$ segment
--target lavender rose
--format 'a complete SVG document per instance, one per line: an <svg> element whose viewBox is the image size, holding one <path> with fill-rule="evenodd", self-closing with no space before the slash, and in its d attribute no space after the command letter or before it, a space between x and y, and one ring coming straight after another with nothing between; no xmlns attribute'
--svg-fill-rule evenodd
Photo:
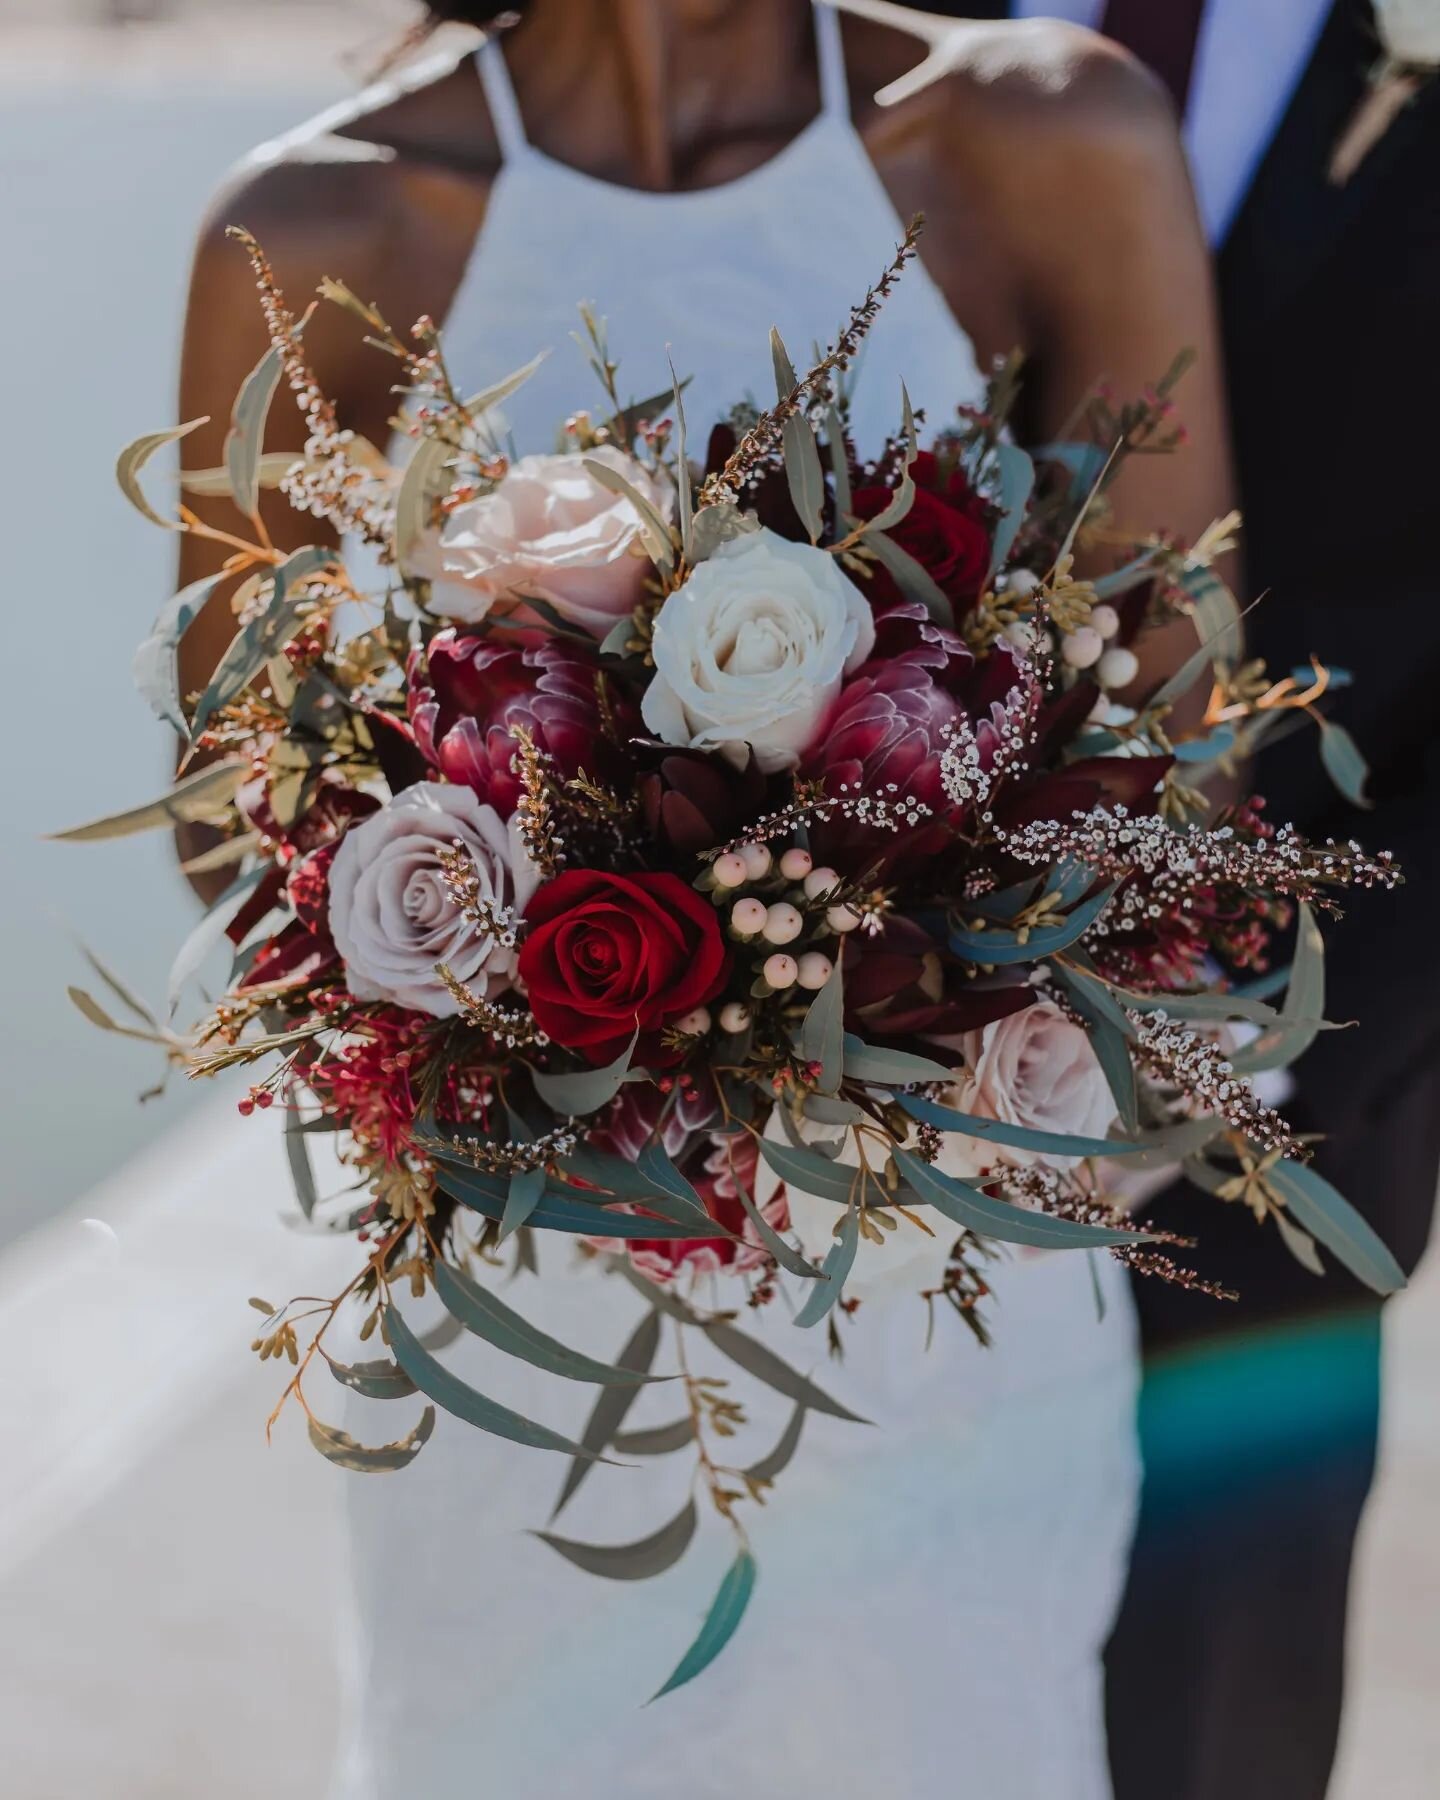
<svg viewBox="0 0 1440 1800"><path fill-rule="evenodd" d="M349 988L358 1000L384 1000L437 1017L455 1016L458 1005L434 969L442 961L481 997L489 998L513 984L516 955L465 920L443 881L439 854L459 839L472 856L482 896L519 912L537 885L534 873L501 817L466 787L426 782L413 785L348 831L336 854L329 880L329 925L345 964Z"/></svg>
<svg viewBox="0 0 1440 1800"><path fill-rule="evenodd" d="M446 578L437 585L431 602L435 611L464 623L477 623L493 610L522 613L525 598L544 600L565 620L602 639L640 600L649 565L640 543L641 523L632 502L602 486L584 466L587 459L611 466L664 517L672 510L672 496L640 463L610 445L584 453L527 456L514 463L493 491L455 507L441 534L437 557Z"/></svg>

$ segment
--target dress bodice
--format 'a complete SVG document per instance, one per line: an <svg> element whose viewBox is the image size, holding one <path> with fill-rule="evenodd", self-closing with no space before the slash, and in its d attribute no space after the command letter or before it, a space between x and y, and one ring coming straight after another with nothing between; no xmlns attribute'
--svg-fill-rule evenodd
<svg viewBox="0 0 1440 1800"><path fill-rule="evenodd" d="M499 39L486 40L477 61L503 158L480 232L445 323L446 357L457 380L474 392L548 350L545 364L502 408L514 447L520 454L552 449L563 420L578 409L604 406L603 394L571 337L581 326L577 303L587 300L605 320L623 400L641 400L670 386L668 355L682 380L692 444L702 451L709 428L744 400L766 407L775 396L768 333L777 327L797 367L804 367L814 346L829 344L892 257L905 229L851 120L838 17L822 0L815 7L822 107L812 121L773 158L737 180L697 190L653 193L604 182L544 154L528 140ZM921 260L906 271L862 349L849 381L856 440L862 454L875 455L901 422L901 380L936 428L981 395L983 384L970 342Z"/></svg>

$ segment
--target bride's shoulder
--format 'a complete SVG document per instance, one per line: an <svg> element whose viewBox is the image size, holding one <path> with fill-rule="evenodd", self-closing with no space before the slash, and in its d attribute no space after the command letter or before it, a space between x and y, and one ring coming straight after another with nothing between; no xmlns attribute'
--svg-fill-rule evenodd
<svg viewBox="0 0 1440 1800"><path fill-rule="evenodd" d="M405 320L411 287L423 298L472 239L500 161L485 107L478 103L473 60L468 55L429 58L375 81L351 98L256 147L233 169L213 196L201 226L196 257L197 279L212 270L228 289L237 266L237 249L227 241L227 227L241 225L261 241L285 289L302 301L326 274L338 274Z"/></svg>
<svg viewBox="0 0 1440 1800"><path fill-rule="evenodd" d="M1054 19L965 21L906 11L878 0L842 0L855 8L855 31L862 36L863 75L877 102L876 130L924 141L954 164L978 159L992 174L997 161L1013 168L1017 180L1025 184L1041 164L1052 179L1064 179L1063 157L1081 156L1091 183L1109 163L1120 173L1147 159L1179 160L1178 129L1173 107L1161 83L1132 55L1095 31Z"/></svg>

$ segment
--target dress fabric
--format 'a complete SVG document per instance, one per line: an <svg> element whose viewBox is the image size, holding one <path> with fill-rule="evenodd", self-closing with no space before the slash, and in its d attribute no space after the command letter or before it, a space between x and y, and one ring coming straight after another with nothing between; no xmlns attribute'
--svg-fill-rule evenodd
<svg viewBox="0 0 1440 1800"><path fill-rule="evenodd" d="M868 1300L844 1328L844 1360L827 1357L824 1331L795 1331L783 1300L741 1322L871 1425L808 1414L799 1450L763 1508L743 1508L761 1574L738 1635L698 1681L645 1708L693 1638L734 1550L729 1532L704 1503L698 1536L680 1565L650 1582L609 1582L579 1572L540 1541L566 1471L563 1458L499 1442L443 1414L424 1454L400 1475L346 1478L354 1612L342 1622L348 1714L331 1800L441 1800L487 1793L513 1800L728 1800L736 1794L943 1800L963 1791L995 1800L1109 1800L1100 1659L1122 1588L1140 1477L1133 1429L1138 1360L1128 1283L1109 1258L1015 1255L995 1265L988 1351L942 1303L927 1351L925 1302L902 1291ZM569 339L580 297L606 316L625 398L665 386L667 344L683 377L693 443L742 396L772 397L768 329L778 324L796 363L833 335L890 257L903 228L849 119L838 19L816 6L823 110L772 162L723 187L663 196L613 187L555 163L528 145L497 44L481 50L481 71L506 158L445 330L451 368L471 392L550 347L552 355L504 408L519 451L545 450L592 380ZM873 455L898 424L902 378L934 429L984 391L971 344L922 266L911 266L868 342L851 390L857 443ZM591 1355L615 1357L643 1312L634 1289L583 1260L572 1243L543 1239L540 1281L520 1277L507 1297L544 1329ZM593 1470L554 1528L586 1543L648 1537L684 1504L693 1460L684 1453ZM541 1374L468 1337L442 1353L463 1380L572 1437L579 1435L597 1390ZM727 1377L748 1418L732 1454L740 1466L762 1457L785 1429L790 1404L734 1367L689 1349L693 1371ZM348 1397L347 1430L373 1444L402 1434L414 1407ZM626 1424L665 1424L684 1408L669 1382L643 1392ZM744 1294L707 1278L696 1303L734 1306ZM677 1367L667 1324L655 1368Z"/></svg>

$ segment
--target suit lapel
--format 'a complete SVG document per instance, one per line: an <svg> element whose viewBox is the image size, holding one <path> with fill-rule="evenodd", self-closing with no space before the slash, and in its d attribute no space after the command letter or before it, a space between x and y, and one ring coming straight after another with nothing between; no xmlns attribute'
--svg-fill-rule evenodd
<svg viewBox="0 0 1440 1800"><path fill-rule="evenodd" d="M1433 82L1399 117L1344 186L1333 185L1327 173L1331 155L1365 93L1368 73L1378 54L1372 6L1365 0L1337 0L1306 70L1222 250L1222 274L1227 286L1242 279L1246 290L1239 314L1249 325L1281 309L1341 248L1356 222L1372 215L1377 199L1401 167L1436 98Z"/></svg>

